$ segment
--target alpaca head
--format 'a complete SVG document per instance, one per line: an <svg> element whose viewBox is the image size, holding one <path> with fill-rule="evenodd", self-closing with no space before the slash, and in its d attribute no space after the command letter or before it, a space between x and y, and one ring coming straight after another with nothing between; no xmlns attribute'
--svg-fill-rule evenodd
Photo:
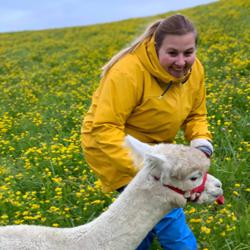
<svg viewBox="0 0 250 250"><path fill-rule="evenodd" d="M222 204L224 203L224 199L222 185L221 181L219 180L215 177L209 174L207 176L207 180L205 186L204 192L202 192L197 201L198 204L207 203L212 203L216 200L218 204Z"/></svg>
<svg viewBox="0 0 250 250"><path fill-rule="evenodd" d="M132 157L136 166L139 168L143 165L143 167L148 169L149 175L155 181L159 181L163 187L171 186L183 191L185 194L185 198L190 198L192 193L190 191L202 184L204 176L208 170L210 165L210 160L198 149L191 147L182 145L161 143L153 146L141 142L129 135L125 139L125 143L131 150ZM200 203L208 202L216 200L215 196L221 194L221 186L216 188L218 192L211 192L206 197L202 194L199 196L202 198ZM211 182L210 176L206 181L205 188L206 191L211 191L215 184ZM216 186L220 186L217 182Z"/></svg>

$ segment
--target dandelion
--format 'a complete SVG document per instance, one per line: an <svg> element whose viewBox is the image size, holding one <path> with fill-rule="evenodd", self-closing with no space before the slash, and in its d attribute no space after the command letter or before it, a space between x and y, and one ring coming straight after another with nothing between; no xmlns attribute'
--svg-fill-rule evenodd
<svg viewBox="0 0 250 250"><path fill-rule="evenodd" d="M199 218L192 218L192 220L191 218L189 222L192 223L200 223L202 220Z"/></svg>
<svg viewBox="0 0 250 250"><path fill-rule="evenodd" d="M231 216L232 221L237 221L237 218L234 212L233 213L232 211Z"/></svg>
<svg viewBox="0 0 250 250"><path fill-rule="evenodd" d="M196 212L196 209L193 207L191 207L190 210L187 211L186 214L192 214Z"/></svg>
<svg viewBox="0 0 250 250"><path fill-rule="evenodd" d="M54 213L56 213L60 211L60 209L58 207L52 206L49 208L49 212Z"/></svg>
<svg viewBox="0 0 250 250"><path fill-rule="evenodd" d="M32 204L31 207L32 210L36 210L40 208L40 205L38 204Z"/></svg>
<svg viewBox="0 0 250 250"><path fill-rule="evenodd" d="M210 224L213 220L213 216L209 216L206 221L207 224Z"/></svg>
<svg viewBox="0 0 250 250"><path fill-rule="evenodd" d="M3 214L1 217L1 219L5 220L9 218L10 217L6 214Z"/></svg>
<svg viewBox="0 0 250 250"><path fill-rule="evenodd" d="M219 224L223 224L224 220L221 218L219 218L218 223Z"/></svg>
<svg viewBox="0 0 250 250"><path fill-rule="evenodd" d="M58 184L62 183L62 178L60 177L55 177L51 178L53 182L57 183Z"/></svg>
<svg viewBox="0 0 250 250"><path fill-rule="evenodd" d="M210 234L211 233L211 229L205 226L202 226L201 228L201 232L205 233L206 234Z"/></svg>
<svg viewBox="0 0 250 250"><path fill-rule="evenodd" d="M226 235L226 233L224 231L220 233L220 236L225 237Z"/></svg>
<svg viewBox="0 0 250 250"><path fill-rule="evenodd" d="M94 205L103 203L103 201L99 200L94 200L96 201L93 201L90 203Z"/></svg>
<svg viewBox="0 0 250 250"><path fill-rule="evenodd" d="M239 195L240 194L236 191L233 191L233 195L234 195L238 197Z"/></svg>
<svg viewBox="0 0 250 250"><path fill-rule="evenodd" d="M98 180L94 182L96 189L101 189L101 185L102 187L100 180Z"/></svg>

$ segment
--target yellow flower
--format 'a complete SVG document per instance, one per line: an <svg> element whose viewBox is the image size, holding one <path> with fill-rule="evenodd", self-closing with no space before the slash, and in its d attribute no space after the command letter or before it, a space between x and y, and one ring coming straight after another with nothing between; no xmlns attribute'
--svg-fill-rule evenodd
<svg viewBox="0 0 250 250"><path fill-rule="evenodd" d="M60 177L55 177L51 178L52 180L53 181L58 184L62 183L62 178Z"/></svg>
<svg viewBox="0 0 250 250"><path fill-rule="evenodd" d="M7 214L3 214L1 217L1 219L8 219L9 217Z"/></svg>
<svg viewBox="0 0 250 250"><path fill-rule="evenodd" d="M206 234L210 234L211 233L211 229L205 226L202 226L201 228L201 232L204 232Z"/></svg>
<svg viewBox="0 0 250 250"><path fill-rule="evenodd" d="M234 212L233 213L232 211L231 216L232 221L236 221L237 219L237 218Z"/></svg>
<svg viewBox="0 0 250 250"><path fill-rule="evenodd" d="M104 201L98 200L94 200L96 201L92 201L91 204L100 204Z"/></svg>
<svg viewBox="0 0 250 250"><path fill-rule="evenodd" d="M94 182L96 188L99 189L101 188L101 184L100 180L98 180Z"/></svg>
<svg viewBox="0 0 250 250"><path fill-rule="evenodd" d="M40 207L40 205L38 204L32 204L31 207L31 209L39 209Z"/></svg>
<svg viewBox="0 0 250 250"><path fill-rule="evenodd" d="M49 208L49 212L53 213L54 212L58 212L59 210L60 209L54 206L52 206Z"/></svg>
<svg viewBox="0 0 250 250"><path fill-rule="evenodd" d="M196 212L196 210L193 206L188 212L187 210L187 214L191 214Z"/></svg>
<svg viewBox="0 0 250 250"><path fill-rule="evenodd" d="M192 218L192 220L191 218L189 222L192 223L200 223L202 220L199 218Z"/></svg>
<svg viewBox="0 0 250 250"><path fill-rule="evenodd" d="M221 224L225 221L221 218L220 217L218 223Z"/></svg>
<svg viewBox="0 0 250 250"><path fill-rule="evenodd" d="M55 190L56 193L62 193L62 188L58 187L56 187Z"/></svg>
<svg viewBox="0 0 250 250"><path fill-rule="evenodd" d="M29 213L29 211L25 211L21 214L24 216L28 215Z"/></svg>
<svg viewBox="0 0 250 250"><path fill-rule="evenodd" d="M233 193L235 196L239 196L239 193L237 191L233 191Z"/></svg>
<svg viewBox="0 0 250 250"><path fill-rule="evenodd" d="M206 221L207 224L211 223L213 220L213 216L209 216L207 220Z"/></svg>
<svg viewBox="0 0 250 250"><path fill-rule="evenodd" d="M223 237L225 237L226 233L224 231L219 234Z"/></svg>

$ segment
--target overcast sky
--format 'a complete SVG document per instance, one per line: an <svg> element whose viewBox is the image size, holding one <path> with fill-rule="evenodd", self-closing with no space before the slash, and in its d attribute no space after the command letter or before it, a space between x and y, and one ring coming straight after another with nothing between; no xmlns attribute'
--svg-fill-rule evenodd
<svg viewBox="0 0 250 250"><path fill-rule="evenodd" d="M133 17L140 17L158 14L174 10L180 10L184 8L192 7L197 5L206 4L217 0L42 0L38 1L34 0L0 0L0 32L18 31L25 30L35 30L53 28L57 28L86 25L99 23L116 21Z"/></svg>

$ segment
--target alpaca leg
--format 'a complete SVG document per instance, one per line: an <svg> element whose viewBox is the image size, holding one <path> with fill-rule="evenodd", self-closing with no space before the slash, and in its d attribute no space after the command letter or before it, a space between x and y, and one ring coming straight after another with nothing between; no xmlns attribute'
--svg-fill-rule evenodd
<svg viewBox="0 0 250 250"><path fill-rule="evenodd" d="M185 215L182 208L177 208L179 209L174 209L161 220L155 227L155 231L158 239L161 245L164 250L197 250L197 246L195 237L190 229L186 223Z"/></svg>

